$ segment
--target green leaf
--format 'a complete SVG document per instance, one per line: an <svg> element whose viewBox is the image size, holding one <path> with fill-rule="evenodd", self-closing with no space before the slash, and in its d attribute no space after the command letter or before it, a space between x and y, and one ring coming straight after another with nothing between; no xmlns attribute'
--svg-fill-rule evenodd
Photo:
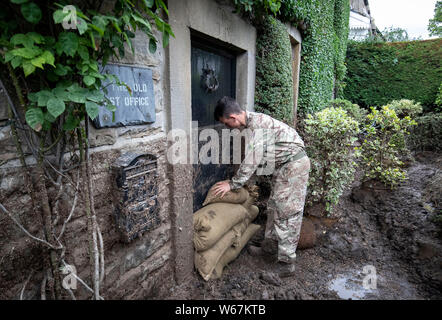
<svg viewBox="0 0 442 320"><path fill-rule="evenodd" d="M29 108L25 115L26 121L31 128L38 132L39 131L41 130L43 122L44 122L44 116L42 110L39 108L31 108L30 110Z"/></svg>
<svg viewBox="0 0 442 320"><path fill-rule="evenodd" d="M43 64L47 61L45 61L44 57L40 56L38 57L37 57L31 60L32 65L34 65L34 66L39 68L44 69L43 66Z"/></svg>
<svg viewBox="0 0 442 320"><path fill-rule="evenodd" d="M55 59L53 55L50 51L46 51L40 56L43 57L45 59L45 63L50 65L54 67L56 66L54 64L55 60Z"/></svg>
<svg viewBox="0 0 442 320"><path fill-rule="evenodd" d="M34 42L38 44L41 44L45 42L45 37L38 33L34 32L28 32L26 35Z"/></svg>
<svg viewBox="0 0 442 320"><path fill-rule="evenodd" d="M85 105L86 109L86 111L88 115L92 120L96 118L98 116L99 110L99 106L95 103L90 101L86 101Z"/></svg>
<svg viewBox="0 0 442 320"><path fill-rule="evenodd" d="M39 48L34 46L35 47L29 48L22 48L14 49L10 52L15 56L19 56L27 59L31 59L35 57L41 53L41 51Z"/></svg>
<svg viewBox="0 0 442 320"><path fill-rule="evenodd" d="M150 53L154 54L155 53L157 49L157 45L155 39L151 38L150 37L149 44L149 49Z"/></svg>
<svg viewBox="0 0 442 320"><path fill-rule="evenodd" d="M61 64L57 63L55 71L54 71L56 75L60 76L64 76L68 73L68 69L64 66Z"/></svg>
<svg viewBox="0 0 442 320"><path fill-rule="evenodd" d="M163 48L167 47L169 43L169 34L168 34L165 32L163 32Z"/></svg>
<svg viewBox="0 0 442 320"><path fill-rule="evenodd" d="M46 90L42 90L36 93L36 94L38 98L37 103L38 101L38 106L46 106L49 99L54 97L52 93L50 91Z"/></svg>
<svg viewBox="0 0 442 320"><path fill-rule="evenodd" d="M64 101L70 101L69 97L69 93L66 91L64 87L57 87L52 90L53 95L59 99L60 99Z"/></svg>
<svg viewBox="0 0 442 320"><path fill-rule="evenodd" d="M77 51L81 58L81 59L85 60L89 60L89 54L88 50L86 46L81 46L83 45L79 46Z"/></svg>
<svg viewBox="0 0 442 320"><path fill-rule="evenodd" d="M37 94L35 93L29 93L28 96L28 100L32 102L37 102L38 98Z"/></svg>
<svg viewBox="0 0 442 320"><path fill-rule="evenodd" d="M25 77L26 77L31 74L35 71L35 66L28 60L29 61L25 61L22 65L23 71L24 69Z"/></svg>
<svg viewBox="0 0 442 320"><path fill-rule="evenodd" d="M42 13L39 7L33 2L29 2L31 3L25 3L21 5L21 12L24 18L29 22L33 24L35 24L39 22L40 21L42 17Z"/></svg>
<svg viewBox="0 0 442 320"><path fill-rule="evenodd" d="M68 94L70 101L72 101L76 103L84 103L86 102L86 98L84 94L85 93L79 92L69 92Z"/></svg>
<svg viewBox="0 0 442 320"><path fill-rule="evenodd" d="M11 51L7 51L5 54L5 61L6 63L10 61L15 57L16 57Z"/></svg>
<svg viewBox="0 0 442 320"><path fill-rule="evenodd" d="M29 0L11 0L11 3L18 4L22 4L27 2Z"/></svg>
<svg viewBox="0 0 442 320"><path fill-rule="evenodd" d="M66 117L66 120L63 126L63 129L67 131L68 131L72 130L76 128L80 122L81 121L70 114Z"/></svg>
<svg viewBox="0 0 442 320"><path fill-rule="evenodd" d="M21 44L26 47L32 47L32 46L34 42L31 38L24 34L16 34L10 39L10 43L14 45L15 46Z"/></svg>
<svg viewBox="0 0 442 320"><path fill-rule="evenodd" d="M75 33L71 32L62 32L59 37L59 42L61 46L63 52L64 52L69 56L73 57L75 54L77 50L79 45L79 41L78 37Z"/></svg>
<svg viewBox="0 0 442 320"><path fill-rule="evenodd" d="M83 82L88 86L90 86L95 83L95 78L91 76L84 76L83 78Z"/></svg>
<svg viewBox="0 0 442 320"><path fill-rule="evenodd" d="M115 112L117 108L116 106L111 103L107 103L106 106L107 110L112 111L110 112Z"/></svg>
<svg viewBox="0 0 442 320"><path fill-rule="evenodd" d="M77 31L78 29L80 35L84 34L87 31L88 27L88 26L85 20L81 18L77 17L77 25L76 23Z"/></svg>
<svg viewBox="0 0 442 320"><path fill-rule="evenodd" d="M98 90L94 90L89 92L86 97L87 99L98 103L102 102L104 98L104 94L100 91Z"/></svg>
<svg viewBox="0 0 442 320"><path fill-rule="evenodd" d="M17 56L13 58L11 62L11 64L14 69L18 67L22 62L23 58L22 58L18 56Z"/></svg>
<svg viewBox="0 0 442 320"><path fill-rule="evenodd" d="M55 118L51 113L47 112L45 113L44 114L44 119L49 122L52 123L56 120L56 116Z"/></svg>
<svg viewBox="0 0 442 320"><path fill-rule="evenodd" d="M53 19L56 24L61 23L65 17L70 13L68 12L63 12L63 10L56 10L53 14Z"/></svg>
<svg viewBox="0 0 442 320"><path fill-rule="evenodd" d="M57 117L64 112L65 108L65 104L63 100L58 98L52 98L48 100L47 107L48 111L56 118Z"/></svg>
<svg viewBox="0 0 442 320"><path fill-rule="evenodd" d="M135 21L145 26L149 31L151 30L151 26L149 22L141 17L138 16L134 14L131 14L131 15Z"/></svg>

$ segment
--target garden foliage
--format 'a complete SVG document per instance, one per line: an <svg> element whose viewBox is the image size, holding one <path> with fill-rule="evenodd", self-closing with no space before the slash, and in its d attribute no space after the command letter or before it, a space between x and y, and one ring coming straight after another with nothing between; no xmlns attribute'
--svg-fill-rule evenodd
<svg viewBox="0 0 442 320"><path fill-rule="evenodd" d="M324 203L327 212L331 212L334 204L336 205L345 188L353 181L356 164L354 160L359 156L359 152L354 152L354 143L356 142L359 131L359 126L358 122L348 115L344 109L331 107L314 114L309 114L305 122L306 144L306 149L311 162L311 172L310 172L307 202L308 204L319 203Z"/></svg>
<svg viewBox="0 0 442 320"><path fill-rule="evenodd" d="M361 154L361 164L365 174L364 180L376 179L393 188L406 179L406 172L403 168L403 163L400 158L401 154L406 150L406 146L404 142L405 136L409 134L410 127L417 123L408 116L400 119L392 108L387 105L379 109L372 107L371 112L367 116L367 122L364 129L366 134L360 148Z"/></svg>
<svg viewBox="0 0 442 320"><path fill-rule="evenodd" d="M442 68L441 64L442 50L442 38L433 40L387 43L362 43L352 42L348 44L347 55L347 71L346 86L344 90L344 97L364 108L384 106L393 100L409 99L421 104L425 111L434 111L436 100L442 80Z"/></svg>

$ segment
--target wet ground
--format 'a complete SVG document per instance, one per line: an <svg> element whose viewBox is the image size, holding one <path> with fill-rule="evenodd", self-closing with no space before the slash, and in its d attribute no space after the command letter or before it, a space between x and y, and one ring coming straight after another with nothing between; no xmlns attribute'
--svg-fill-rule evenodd
<svg viewBox="0 0 442 320"><path fill-rule="evenodd" d="M195 273L193 278L179 286L172 288L168 294L161 299L314 299L442 299L442 241L439 227L433 221L434 216L442 210L440 206L442 173L442 155L427 152L415 155L415 161L409 163L408 172L409 179L392 192L379 184L354 182L351 189L344 194L333 216L328 218L318 218L317 208L308 208L306 213L316 225L317 243L315 247L297 252L296 275L282 280L273 273L274 264L260 257L250 255L246 246L238 257L226 267L222 279L205 281ZM263 236L263 229L249 243L258 242ZM261 213L256 222L264 226L265 216ZM265 205L265 198L260 198L260 209Z"/></svg>

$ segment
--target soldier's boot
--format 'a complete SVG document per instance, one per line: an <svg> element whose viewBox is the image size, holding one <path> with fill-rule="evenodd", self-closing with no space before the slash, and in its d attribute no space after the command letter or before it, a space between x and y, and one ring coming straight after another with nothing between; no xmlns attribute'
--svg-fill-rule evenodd
<svg viewBox="0 0 442 320"><path fill-rule="evenodd" d="M272 263L277 261L278 248L278 244L277 241L272 240L268 239L265 239L261 242L261 246L249 245L248 248L248 252L251 256L255 256L262 257L269 262Z"/></svg>
<svg viewBox="0 0 442 320"><path fill-rule="evenodd" d="M295 274L295 264L293 263L289 263L281 261L278 261L276 268L276 272L280 278L283 278L291 276Z"/></svg>

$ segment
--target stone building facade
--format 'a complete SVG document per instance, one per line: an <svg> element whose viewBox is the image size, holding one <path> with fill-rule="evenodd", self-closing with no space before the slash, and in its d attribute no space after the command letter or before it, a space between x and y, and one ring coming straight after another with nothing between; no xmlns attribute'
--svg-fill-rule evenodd
<svg viewBox="0 0 442 320"><path fill-rule="evenodd" d="M249 22L233 12L230 1L200 0L168 0L169 22L175 35L165 49L159 44L155 54L149 54L149 40L143 33L137 33L134 40L135 56L128 53L124 59L117 63L122 66L146 68L152 71L154 102L154 122L145 124L100 128L90 125L90 146L95 204L98 222L103 236L105 256L105 278L102 293L106 299L144 299L167 295L167 291L172 285L183 282L195 275L193 271L192 216L195 206L194 191L199 182L195 176L195 166L191 164L170 164L166 155L173 141L168 134L172 129L180 129L188 135L190 142L196 132L192 130L192 121L205 119L199 117L202 111L196 110L195 90L202 71L197 59L207 62L201 67L211 69L215 75L223 71L218 69L229 63L228 85L219 82L220 90L228 90L247 110L253 110L255 78L255 54L256 30ZM116 192L115 163L127 153L148 154L156 157L157 173L157 202L159 223L129 242L121 241L121 234L116 224L115 213L118 194ZM25 298L38 299L43 274L39 268L43 248L28 238L3 214L0 218L0 299L16 299L27 278L33 273L25 294ZM7 121L5 98L0 100L0 201L6 208L10 208L28 230L34 234L41 234L30 209L30 198L23 189L23 177ZM88 258L87 220L80 205L66 231L66 260L75 267L80 278L88 279L90 273ZM294 79L298 79L301 37L298 31L292 27L288 27L293 47ZM85 298L90 294L79 284L77 296ZM72 193L67 190L65 208L70 208ZM32 166L32 156L27 159ZM297 92L297 80L293 89Z"/></svg>

